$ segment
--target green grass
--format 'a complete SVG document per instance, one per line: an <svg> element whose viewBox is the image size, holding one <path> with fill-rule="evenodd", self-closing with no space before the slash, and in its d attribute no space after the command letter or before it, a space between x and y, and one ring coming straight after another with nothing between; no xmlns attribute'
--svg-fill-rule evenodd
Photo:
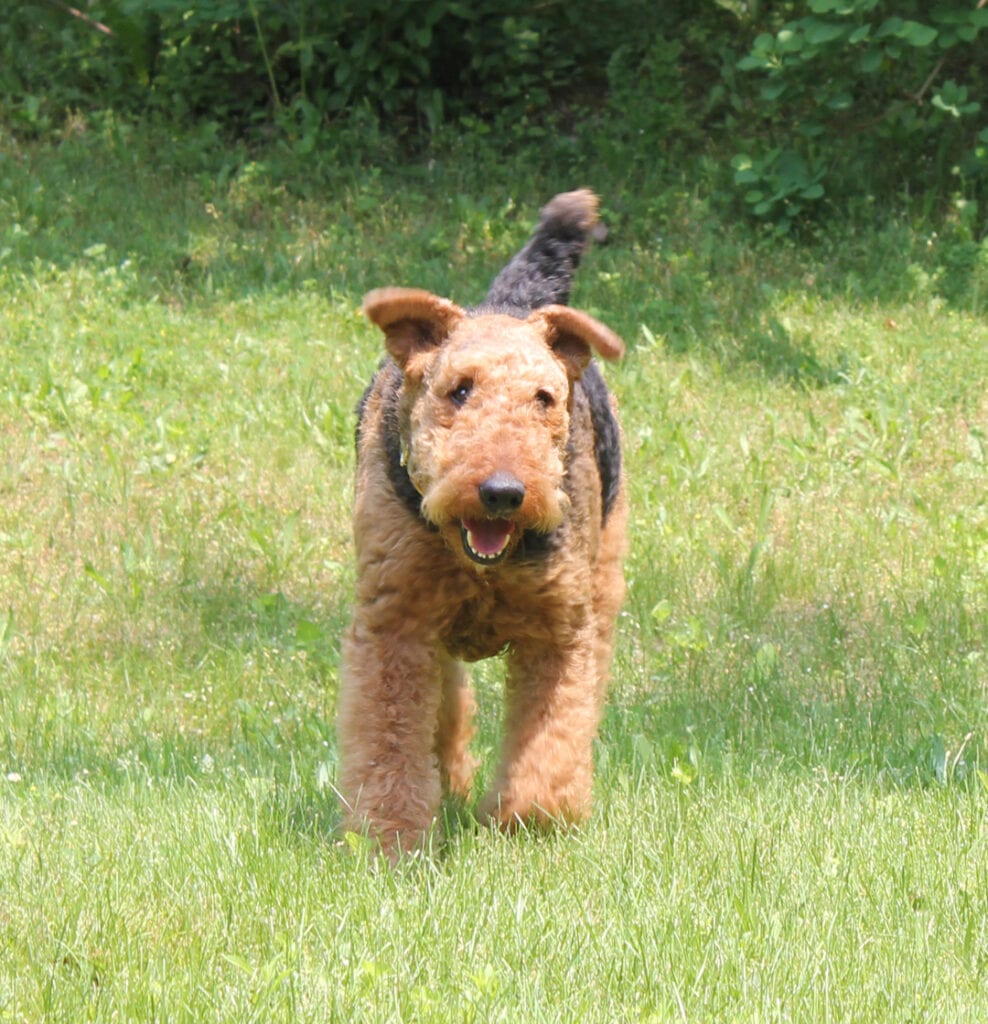
<svg viewBox="0 0 988 1024"><path fill-rule="evenodd" d="M0 1021L899 1021L982 1021L988 1013L988 512L986 267L962 217L915 221L862 207L800 242L756 235L695 191L666 180L631 181L589 155L563 172L444 163L379 173L295 167L274 152L258 159L121 129L34 147L0 147ZM628 600L621 622L612 699L598 745L597 810L587 827L567 834L505 838L476 828L462 809L447 807L446 844L425 862L376 871L336 833L334 715L339 641L353 585L349 532L354 405L381 352L379 338L357 313L364 289L390 283L426 286L472 302L532 225L539 204L556 190L591 183L602 193L613 239L585 261L573 300L617 328L630 344L626 361L606 371L622 405L633 511ZM500 668L478 668L485 771L497 750Z"/></svg>

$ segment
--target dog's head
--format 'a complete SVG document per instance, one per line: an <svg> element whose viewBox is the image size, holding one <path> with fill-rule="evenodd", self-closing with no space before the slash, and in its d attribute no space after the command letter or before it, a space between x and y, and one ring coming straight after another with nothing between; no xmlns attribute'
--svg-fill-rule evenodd
<svg viewBox="0 0 988 1024"><path fill-rule="evenodd" d="M512 552L526 529L545 534L559 527L569 504L563 488L572 389L595 352L611 360L623 355L623 344L616 334L590 316L561 305L541 307L523 319L500 313L469 313L448 300L418 289L386 288L371 292L364 299L365 314L384 331L387 349L404 374L399 416L403 456L411 481L422 497L422 514L440 530L453 549L480 566L496 565Z"/></svg>

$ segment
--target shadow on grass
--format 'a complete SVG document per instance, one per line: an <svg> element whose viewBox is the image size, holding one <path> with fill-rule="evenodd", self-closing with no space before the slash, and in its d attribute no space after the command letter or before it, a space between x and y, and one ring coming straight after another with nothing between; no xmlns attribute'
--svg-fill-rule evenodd
<svg viewBox="0 0 988 1024"><path fill-rule="evenodd" d="M918 691L909 679L888 679L881 692L867 696L852 692L825 694L800 693L797 683L740 675L735 684L709 693L690 686L685 694L659 693L631 704L614 703L608 708L601 732L599 759L602 770L674 779L688 786L701 777L744 776L756 781L767 773L826 779L859 779L887 787L961 785L984 786L987 757L984 742L985 712L973 702L964 707L958 699L949 706Z"/></svg>
<svg viewBox="0 0 988 1024"><path fill-rule="evenodd" d="M246 653L266 650L289 656L303 653L316 671L329 678L336 675L339 663L339 640L348 619L348 603L340 596L327 607L317 609L310 605L292 600L279 590L262 592L245 588L196 587L187 600L196 608L207 643L225 649L232 648Z"/></svg>
<svg viewBox="0 0 988 1024"><path fill-rule="evenodd" d="M608 246L591 252L577 278L574 304L589 303L631 343L643 326L662 336L671 351L713 356L726 364L751 364L800 386L825 387L840 381L853 352L823 354L812 339L787 326L775 311L778 295L818 296L867 306L937 296L954 308L980 307L988 298L988 274L980 243L963 230L924 232L889 213L850 210L827 231L799 239L771 237L697 193L686 194L661 169L632 193L620 170L595 165L535 170L522 181L489 180L450 161L394 168L375 175L327 174L318 182L309 161L190 151L171 174L145 174L162 160L153 138L139 135L129 146L93 135L67 140L62 146L27 149L8 168L12 203L21 221L34 226L9 238L4 265L32 276L40 266L136 267L130 286L134 296L192 307L219 297L229 300L317 285L356 301L369 287L400 284L432 288L466 304L480 300L493 275L527 238L546 199L555 191L588 182L599 190L612 229ZM49 198L65 194L67 206Z"/></svg>

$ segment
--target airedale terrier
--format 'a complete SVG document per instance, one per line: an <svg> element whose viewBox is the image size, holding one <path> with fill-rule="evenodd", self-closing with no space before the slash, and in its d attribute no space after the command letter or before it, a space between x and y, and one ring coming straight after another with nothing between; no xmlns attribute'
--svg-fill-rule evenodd
<svg viewBox="0 0 988 1024"><path fill-rule="evenodd" d="M597 223L597 198L583 190L556 196L545 208L534 236L495 279L482 306L469 310L422 290L398 288L375 289L364 298L364 311L384 331L387 357L360 402L354 532L358 563L355 616L344 641L338 716L341 767L339 785L348 829L367 829L391 858L419 847L435 821L443 789L468 797L477 763L470 753L475 701L463 663L506 652L508 672L503 746L499 770L478 814L507 828L518 822L576 822L586 817L591 804L592 744L602 711L617 615L623 598L626 508L616 407L590 355L616 359L624 353L620 337L593 318L566 306L572 277Z"/></svg>

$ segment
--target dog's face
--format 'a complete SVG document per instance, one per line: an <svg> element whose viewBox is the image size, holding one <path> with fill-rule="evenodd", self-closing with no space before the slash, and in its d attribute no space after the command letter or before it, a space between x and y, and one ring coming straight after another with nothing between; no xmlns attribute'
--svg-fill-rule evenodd
<svg viewBox="0 0 988 1024"><path fill-rule="evenodd" d="M419 290L393 288L370 292L363 305L368 316L385 332L387 348L404 373L400 420L402 449L410 479L422 497L422 514L440 530L452 550L475 565L492 567L509 556L526 530L547 533L558 527L567 513L568 500L563 489L571 391L595 350L609 358L618 358L624 350L620 339L604 325L568 307L550 306L535 311L525 320L502 314L470 315L449 301Z"/></svg>

